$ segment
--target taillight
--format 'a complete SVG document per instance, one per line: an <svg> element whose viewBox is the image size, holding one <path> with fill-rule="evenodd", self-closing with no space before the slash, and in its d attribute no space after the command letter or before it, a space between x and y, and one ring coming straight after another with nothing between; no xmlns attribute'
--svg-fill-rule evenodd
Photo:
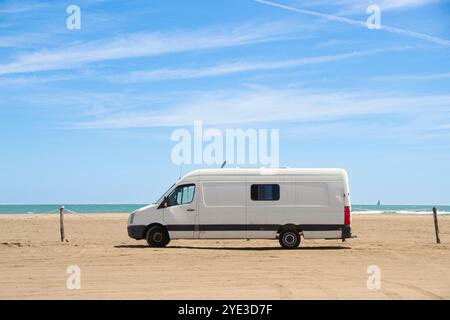
<svg viewBox="0 0 450 320"><path fill-rule="evenodd" d="M350 206L345 206L344 209L344 224L346 225L350 225L351 223L351 213Z"/></svg>

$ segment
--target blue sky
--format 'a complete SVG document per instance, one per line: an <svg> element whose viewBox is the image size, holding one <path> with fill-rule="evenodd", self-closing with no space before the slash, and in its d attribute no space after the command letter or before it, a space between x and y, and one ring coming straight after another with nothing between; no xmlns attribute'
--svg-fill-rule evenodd
<svg viewBox="0 0 450 320"><path fill-rule="evenodd" d="M0 203L148 203L156 199L179 175L180 167L171 162L171 133L178 128L192 129L194 120L202 120L206 128L276 128L280 130L280 165L294 167L341 167L348 170L353 203L372 204L379 199L386 204L449 204L450 154L450 2L434 0L315 1L279 0L273 4L250 0L218 1L0 1ZM368 15L365 10L370 3L380 5L382 30L370 30L364 26ZM72 3L81 8L81 30L66 29L67 8ZM186 165L183 172L199 167Z"/></svg>

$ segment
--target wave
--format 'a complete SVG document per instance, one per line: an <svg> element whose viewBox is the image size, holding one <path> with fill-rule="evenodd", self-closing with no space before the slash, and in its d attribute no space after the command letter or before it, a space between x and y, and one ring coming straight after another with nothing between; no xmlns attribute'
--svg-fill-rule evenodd
<svg viewBox="0 0 450 320"><path fill-rule="evenodd" d="M433 211L415 210L397 210L399 211L391 210L361 210L363 211L356 210L352 210L352 214L361 215L368 214L366 215L373 214L401 214L422 215L431 215ZM439 216L440 215L449 215L450 213L449 211L438 211Z"/></svg>

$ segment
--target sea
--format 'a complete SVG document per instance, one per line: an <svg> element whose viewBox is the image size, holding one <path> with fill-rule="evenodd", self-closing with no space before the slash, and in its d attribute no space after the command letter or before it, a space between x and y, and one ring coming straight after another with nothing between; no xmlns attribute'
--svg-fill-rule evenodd
<svg viewBox="0 0 450 320"><path fill-rule="evenodd" d="M437 208L439 214L450 214L450 205L367 205L352 204L352 214L431 214L433 206ZM69 204L64 205L66 212L70 213L91 214L114 213L130 213L135 210L146 205L147 204ZM28 204L24 205L14 204L0 204L0 214L45 214L58 213L61 205L57 204Z"/></svg>

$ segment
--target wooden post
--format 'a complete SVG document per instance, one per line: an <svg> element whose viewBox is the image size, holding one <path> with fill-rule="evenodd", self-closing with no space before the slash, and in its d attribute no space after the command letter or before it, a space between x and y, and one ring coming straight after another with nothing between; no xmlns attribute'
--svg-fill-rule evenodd
<svg viewBox="0 0 450 320"><path fill-rule="evenodd" d="M436 238L436 243L440 244L439 231L437 215L437 208L435 207L432 208L433 212L434 222Z"/></svg>
<svg viewBox="0 0 450 320"><path fill-rule="evenodd" d="M61 206L59 210L60 212L60 228L61 242L63 242L65 237L64 226L64 206Z"/></svg>

